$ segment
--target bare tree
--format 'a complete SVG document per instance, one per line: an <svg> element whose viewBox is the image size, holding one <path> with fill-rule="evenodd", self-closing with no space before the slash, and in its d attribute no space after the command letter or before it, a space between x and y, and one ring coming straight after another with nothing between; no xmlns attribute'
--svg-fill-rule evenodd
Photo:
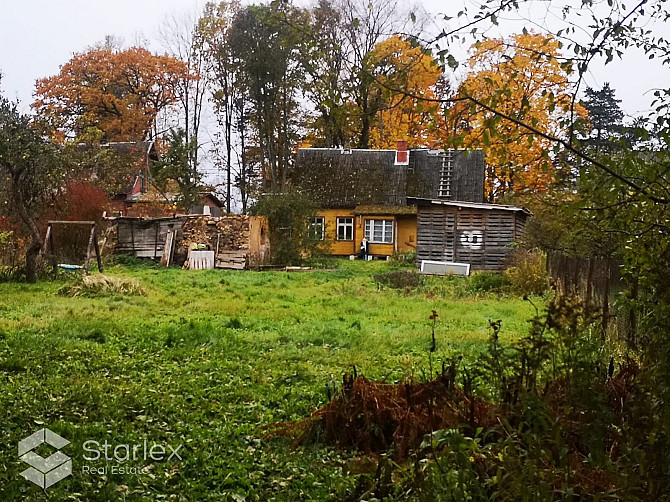
<svg viewBox="0 0 670 502"><path fill-rule="evenodd" d="M202 32L199 28L199 19L197 15L186 13L181 15L173 14L165 19L159 29L159 38L162 45L171 55L187 64L190 73L198 78L184 78L178 84L178 94L181 111L186 145L194 145L189 154L189 168L193 173L198 170L200 144L199 140L205 100L208 91L209 73L206 68L205 43Z"/></svg>
<svg viewBox="0 0 670 502"><path fill-rule="evenodd" d="M375 81L368 56L377 44L394 34L404 32L412 22L412 31L415 36L421 36L423 16L415 16L422 9L409 7L396 0L338 0L337 8L340 13L344 35L347 69L348 89L357 105L359 114L358 148L369 148L371 126L381 104L373 89Z"/></svg>

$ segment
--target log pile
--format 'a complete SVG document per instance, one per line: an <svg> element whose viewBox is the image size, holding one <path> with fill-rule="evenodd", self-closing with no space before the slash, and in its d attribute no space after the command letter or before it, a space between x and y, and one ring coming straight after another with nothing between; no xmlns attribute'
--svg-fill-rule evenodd
<svg viewBox="0 0 670 502"><path fill-rule="evenodd" d="M180 253L187 254L192 245L204 245L210 250L215 251L215 268L244 269L247 265L250 252L250 230L249 217L245 215L235 215L227 214L220 217L206 216L188 217L182 228L183 238L180 243Z"/></svg>

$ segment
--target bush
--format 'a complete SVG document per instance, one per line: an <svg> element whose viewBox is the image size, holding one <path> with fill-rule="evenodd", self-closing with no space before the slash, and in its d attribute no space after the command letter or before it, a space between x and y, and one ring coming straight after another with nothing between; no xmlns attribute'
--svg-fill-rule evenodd
<svg viewBox="0 0 670 502"><path fill-rule="evenodd" d="M508 268L505 272L505 276L509 281L514 292L520 295L541 295L545 293L549 286L549 280L546 268L546 255L540 250L530 250L517 249L508 256L507 263Z"/></svg>
<svg viewBox="0 0 670 502"><path fill-rule="evenodd" d="M118 266L140 268L159 268L164 269L165 267L149 258L138 258L129 253L114 253L116 254L111 254L104 257L105 264L109 266Z"/></svg>
<svg viewBox="0 0 670 502"><path fill-rule="evenodd" d="M423 277L415 271L397 270L381 274L377 274L373 276L374 279L377 283L397 289L414 289L420 286L423 281Z"/></svg>
<svg viewBox="0 0 670 502"><path fill-rule="evenodd" d="M466 288L474 293L487 293L485 292L501 293L510 287L510 281L506 276L500 273L494 272L479 272L471 275L468 281Z"/></svg>
<svg viewBox="0 0 670 502"><path fill-rule="evenodd" d="M327 245L326 241L317 241L310 237L308 229L308 219L316 215L317 207L311 200L298 193L288 192L289 193L265 195L251 208L251 214L266 216L270 227L270 237L272 254L271 260L274 265L300 265L306 257L316 257L322 254Z"/></svg>
<svg viewBox="0 0 670 502"><path fill-rule="evenodd" d="M13 276L20 267L22 260L22 249L21 242L16 236L13 231L0 231L0 276Z"/></svg>
<svg viewBox="0 0 670 502"><path fill-rule="evenodd" d="M405 266L416 266L416 251L406 251L404 252L397 252L391 257L391 261L393 264Z"/></svg>

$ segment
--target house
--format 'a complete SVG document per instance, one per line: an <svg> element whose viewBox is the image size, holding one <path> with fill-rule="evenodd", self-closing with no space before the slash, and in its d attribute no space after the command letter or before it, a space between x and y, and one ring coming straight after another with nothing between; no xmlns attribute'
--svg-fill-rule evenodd
<svg viewBox="0 0 670 502"><path fill-rule="evenodd" d="M129 182L114 194L111 201L109 213L119 216L150 217L168 217L181 214L198 214L215 216L219 217L223 215L224 203L209 189L199 190L200 203L185 209L179 206L178 188L175 183L169 192L161 192L155 186L152 179L151 167L159 158L154 141L142 141L140 142L115 142L102 144L100 148L113 150L123 163L130 166L133 173Z"/></svg>
<svg viewBox="0 0 670 502"><path fill-rule="evenodd" d="M120 188L112 197L110 208L110 213L122 216L168 216L174 208L152 187L151 172L151 164L159 159L154 141L140 141L138 142L113 142L102 144L100 148L112 150L122 162L128 165L133 173L128 183Z"/></svg>
<svg viewBox="0 0 670 502"><path fill-rule="evenodd" d="M211 191L203 190L199 191L200 204L189 207L187 213L192 215L196 214L209 215L217 217L223 216L224 212L225 203L221 200Z"/></svg>
<svg viewBox="0 0 670 502"><path fill-rule="evenodd" d="M329 148L311 148L299 149L291 184L318 204L321 208L310 221L310 233L317 239L327 242L332 255L343 256L357 254L364 236L370 242L369 251L372 256L387 257L397 252L414 251L417 245L416 207L407 204L407 196L469 201L482 203L484 195L484 156L482 151L414 149L407 150L407 141L399 141L397 150L369 150Z"/></svg>
<svg viewBox="0 0 670 502"><path fill-rule="evenodd" d="M510 244L519 239L523 233L528 217L532 215L526 208L502 205L410 197L407 203L417 206L417 261L430 260L464 263L470 264L473 269L498 270L504 269L506 256L511 250Z"/></svg>
<svg viewBox="0 0 670 502"><path fill-rule="evenodd" d="M369 254L377 257L390 256L397 252L413 251L416 247L416 208L407 206L358 205L352 208L329 208L318 211L317 216L311 218L309 224L311 235L318 240L327 241L330 249L329 255L338 256L350 256L358 253L364 235L369 243Z"/></svg>

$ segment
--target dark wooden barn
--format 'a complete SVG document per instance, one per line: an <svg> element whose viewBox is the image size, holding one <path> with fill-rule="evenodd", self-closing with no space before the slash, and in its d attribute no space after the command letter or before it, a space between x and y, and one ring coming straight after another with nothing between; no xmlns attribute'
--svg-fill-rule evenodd
<svg viewBox="0 0 670 502"><path fill-rule="evenodd" d="M526 208L494 204L476 203L431 199L413 198L409 197L408 204L417 205L417 261L420 265L422 260L431 260L471 264L471 269L490 270L500 270L505 268L504 261L506 256L511 250L510 244L521 238L527 219L531 214Z"/></svg>

